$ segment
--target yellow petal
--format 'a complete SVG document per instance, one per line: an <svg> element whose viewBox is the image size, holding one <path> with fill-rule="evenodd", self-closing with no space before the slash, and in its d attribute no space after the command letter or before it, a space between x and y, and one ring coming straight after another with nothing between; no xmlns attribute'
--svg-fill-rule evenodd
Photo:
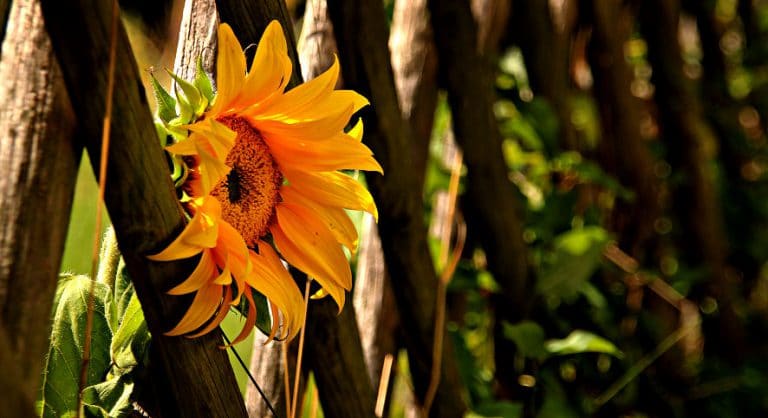
<svg viewBox="0 0 768 418"><path fill-rule="evenodd" d="M253 271L246 281L252 287L267 297L273 305L278 307L284 316L287 329L291 338L297 332L304 320L304 304L302 295L296 284L270 245L263 242L258 242L259 253L250 252L253 267ZM279 321L279 317L275 317L273 321Z"/></svg>
<svg viewBox="0 0 768 418"><path fill-rule="evenodd" d="M186 127L194 133L189 137L192 138L197 136L202 137L208 146L207 151L213 156L224 162L228 154L232 148L237 134L225 125L211 118L207 118L199 122Z"/></svg>
<svg viewBox="0 0 768 418"><path fill-rule="evenodd" d="M304 119L299 115L286 116L285 118L277 119L266 118L255 112L244 113L250 120L254 128L261 132L264 137L271 135L282 135L286 137L300 137L309 141L314 141L323 140L335 137L336 134L343 131L353 113L354 108L352 103L332 113L325 113L323 118L315 119Z"/></svg>
<svg viewBox="0 0 768 418"><path fill-rule="evenodd" d="M339 133L332 138L320 141L307 141L302 138L285 137L276 135L272 135L264 137L275 159L281 167L285 167L289 170L318 171L333 171L345 169L374 171L384 173L378 162L373 158L371 150L367 146L347 134Z"/></svg>
<svg viewBox="0 0 768 418"><path fill-rule="evenodd" d="M245 59L241 45L228 24L224 23L219 26L218 35L217 76L217 92L212 109L208 113L216 115L226 112L229 108L233 99L238 95L245 77L246 67Z"/></svg>
<svg viewBox="0 0 768 418"><path fill-rule="evenodd" d="M250 289L244 294L248 302L248 310L246 320L244 325L241 331L235 339L230 342L226 347L236 344L241 341L245 339L249 335L253 328L256 322L257 317L256 306L252 297Z"/></svg>
<svg viewBox="0 0 768 418"><path fill-rule="evenodd" d="M210 212L203 210L198 210L178 237L165 249L157 254L148 256L149 259L156 261L168 261L186 258L193 256L201 252L205 248L210 248L215 246L218 234L218 221L215 210ZM217 215L220 215L220 207Z"/></svg>
<svg viewBox="0 0 768 418"><path fill-rule="evenodd" d="M184 334L195 330L204 324L214 313L220 304L223 294L222 286L210 285L202 288L197 292L190 307L177 325L171 330L164 335L173 336Z"/></svg>
<svg viewBox="0 0 768 418"><path fill-rule="evenodd" d="M273 225L270 229L276 245L283 256L288 262L316 279L320 284L331 296L336 302L339 307L340 312L345 302L345 290L340 286L331 280L327 280L324 273L322 273L323 269L316 261L308 258L302 259L304 256L302 252L286 235L282 230L279 225ZM314 276L312 271L317 271L321 272L321 276Z"/></svg>
<svg viewBox="0 0 768 418"><path fill-rule="evenodd" d="M299 114L320 101L324 100L333 90L337 81L339 73L339 67L338 60L334 56L334 61L330 68L319 76L292 89L274 100L267 106L260 107L259 113L268 117L276 117Z"/></svg>
<svg viewBox="0 0 768 418"><path fill-rule="evenodd" d="M271 99L280 97L290 79L292 70L292 64L287 52L287 46L282 27L278 22L273 20L267 27L259 43L249 72L246 78L240 94L232 106L236 108L243 108L254 105L263 106L267 105Z"/></svg>
<svg viewBox="0 0 768 418"><path fill-rule="evenodd" d="M231 271L237 286L238 292L234 299L235 303L239 303L239 300L244 290L244 281L250 271L251 267L248 253L248 249L240 233L225 221L221 220L219 228L219 234L216 247L213 251L216 262L219 266L224 266Z"/></svg>
<svg viewBox="0 0 768 418"><path fill-rule="evenodd" d="M290 186L286 186L281 189L280 193L284 202L299 204L313 211L325 224L339 243L347 247L352 253L356 252L358 241L358 237L357 230L344 209L340 208L321 205L303 196Z"/></svg>
<svg viewBox="0 0 768 418"><path fill-rule="evenodd" d="M190 293L196 291L217 276L218 271L212 257L209 249L205 249L197 266L190 276L185 281L168 291L167 293L173 295L178 295Z"/></svg>
<svg viewBox="0 0 768 418"><path fill-rule="evenodd" d="M208 152L201 150L199 151L200 163L197 169L200 175L200 179L202 187L202 193L207 195L216 185L221 180L227 176L231 169L225 163Z"/></svg>
<svg viewBox="0 0 768 418"><path fill-rule="evenodd" d="M348 135L358 141L362 141L363 136L364 132L363 122L362 118L359 118L358 120L352 128L347 133Z"/></svg>
<svg viewBox="0 0 768 418"><path fill-rule="evenodd" d="M231 272L227 266L226 265L221 273L212 283L218 285L223 286L227 286L231 284L232 282L232 276Z"/></svg>
<svg viewBox="0 0 768 418"><path fill-rule="evenodd" d="M228 312L228 307L231 303L232 296L231 293L231 289L225 287L223 301L220 305L215 317L205 327L199 331L193 334L187 336L187 338L194 338L208 333L218 326L221 323Z"/></svg>
<svg viewBox="0 0 768 418"><path fill-rule="evenodd" d="M273 317L272 326L268 337L264 344L265 346L269 342L275 339L278 331L280 322L279 317L280 319L280 313L278 309L274 304L270 304L270 308L272 319Z"/></svg>
<svg viewBox="0 0 768 418"><path fill-rule="evenodd" d="M173 144L166 146L165 149L170 152L177 155L197 155L198 151L198 147L193 138L188 137L188 138Z"/></svg>
<svg viewBox="0 0 768 418"><path fill-rule="evenodd" d="M363 210L369 212L377 219L378 215L376 206L370 193L359 183L354 179L340 172L303 172L299 170L283 171L291 187L295 187L302 195L325 205L355 210Z"/></svg>

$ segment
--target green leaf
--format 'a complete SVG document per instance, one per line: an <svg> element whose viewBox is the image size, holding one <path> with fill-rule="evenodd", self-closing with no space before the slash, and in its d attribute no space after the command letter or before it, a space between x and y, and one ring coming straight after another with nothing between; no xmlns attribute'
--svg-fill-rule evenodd
<svg viewBox="0 0 768 418"><path fill-rule="evenodd" d="M86 416L110 418L115 417L124 417L129 416L133 409L131 402L131 396L134 385L132 381L126 376L115 378L87 387L83 391L83 400Z"/></svg>
<svg viewBox="0 0 768 418"><path fill-rule="evenodd" d="M43 378L42 397L41 404L43 417L59 417L69 412L74 412L77 407L80 374L90 286L94 285L94 303L90 357L86 377L86 386L97 384L103 380L110 366L109 344L112 336L107 317L107 312L112 309L112 296L110 288L103 283L93 282L86 276L62 276L57 293L58 297L54 306L51 337Z"/></svg>
<svg viewBox="0 0 768 418"><path fill-rule="evenodd" d="M522 321L513 325L503 321L503 333L505 337L512 340L516 345L521 355L528 358L532 358L542 360L546 358L548 354L544 347L545 335L544 331L537 323L530 321Z"/></svg>
<svg viewBox="0 0 768 418"><path fill-rule="evenodd" d="M608 233L602 228L595 226L588 226L580 229L568 231L555 239L554 249L551 262L546 266L542 268L542 273L537 282L537 291L546 296L555 296L571 302L582 290L584 285L599 266L603 250L610 238Z"/></svg>
<svg viewBox="0 0 768 418"><path fill-rule="evenodd" d="M545 346L546 350L553 355L566 355L579 353L592 352L609 354L619 358L623 358L623 353L611 342L599 336L583 330L574 330L564 339L555 339L546 341Z"/></svg>
<svg viewBox="0 0 768 418"><path fill-rule="evenodd" d="M113 374L121 375L129 372L141 362L151 339L139 300L133 292L123 317L112 341L111 348L112 359L114 364Z"/></svg>
<svg viewBox="0 0 768 418"><path fill-rule="evenodd" d="M203 68L202 63L202 55L199 55L197 59L196 66L196 70L194 84L200 92L207 100L208 104L212 102L214 98L214 94L211 80Z"/></svg>
<svg viewBox="0 0 768 418"><path fill-rule="evenodd" d="M175 107L176 105L176 101L160 84L153 74L150 74L150 82L152 86L154 95L157 105L156 116L166 123L173 119L177 116Z"/></svg>

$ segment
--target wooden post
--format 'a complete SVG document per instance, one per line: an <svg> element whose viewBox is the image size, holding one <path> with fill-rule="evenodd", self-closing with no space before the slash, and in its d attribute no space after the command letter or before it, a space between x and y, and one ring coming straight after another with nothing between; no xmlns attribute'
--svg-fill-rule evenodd
<svg viewBox="0 0 768 418"><path fill-rule="evenodd" d="M0 404L8 408L5 412L15 416L34 415L33 407L40 385L40 375L48 345L50 314L65 241L78 164L83 145L73 144L75 119L59 68L53 54L37 0L18 0L13 2L0 62L0 192L0 362L6 370L0 377Z"/></svg>
<svg viewBox="0 0 768 418"><path fill-rule="evenodd" d="M112 134L107 181L106 204L114 225L119 245L153 336L152 346L155 351L152 366L164 376L168 394L161 399L161 415L246 417L246 411L226 353L217 347L222 344L219 331L199 338L167 337L163 335L179 320L191 298L168 296L165 292L188 276L195 265L190 261L166 263L148 261L146 256L159 251L174 239L184 227L185 219L171 183L166 160L157 138L136 65L123 27L119 23L116 54L117 59L112 120ZM107 82L107 58L109 54L111 2L63 1L47 1L42 4L43 16L65 79L83 135L83 141L93 161L100 160L102 122Z"/></svg>

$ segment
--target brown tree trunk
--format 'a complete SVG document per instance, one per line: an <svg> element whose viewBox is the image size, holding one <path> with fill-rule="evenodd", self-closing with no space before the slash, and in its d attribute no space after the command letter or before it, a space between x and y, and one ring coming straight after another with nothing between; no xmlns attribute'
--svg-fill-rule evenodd
<svg viewBox="0 0 768 418"><path fill-rule="evenodd" d="M374 391L365 361L356 319L354 303L346 303L340 315L336 303L327 298L310 305L307 324L307 338L305 346L307 358L306 366L313 371L316 381L323 412L329 416L340 417L374 417ZM307 2L302 33L300 56L304 59L302 63L303 74L308 80L314 78L330 67L337 51L332 24L327 13L325 0L311 0Z"/></svg>
<svg viewBox="0 0 768 418"><path fill-rule="evenodd" d="M644 248L654 234L653 225L659 214L656 176L653 171L653 160L642 137L640 129L640 102L631 93L632 73L624 58L624 43L628 38L633 20L619 2L614 0L593 0L591 4L592 36L588 51L595 82L594 87L599 106L603 134L598 149L598 157L603 168L618 179L623 186L631 189L635 194L633 202L618 201L612 211L614 232L620 237L620 247L642 262Z"/></svg>
<svg viewBox="0 0 768 418"><path fill-rule="evenodd" d="M268 417L273 415L267 405L267 401L274 407L278 418L287 417L287 409L284 388L284 365L282 361L282 350L288 349L288 344L283 342L266 342L266 337L258 331L255 332L249 369L254 379L266 396L266 401L252 382L248 383L246 395L246 406L249 416L258 417Z"/></svg>
<svg viewBox="0 0 768 418"><path fill-rule="evenodd" d="M331 1L327 5L333 24L347 87L355 89L370 99L373 105L363 111L366 124L366 143L371 147L387 174L383 177L375 174L367 176L368 184L379 207L379 230L383 249L404 330L404 342L409 354L409 362L417 398L422 401L429 385L432 361L433 334L437 280L427 245L421 194L422 185L417 183L408 147L413 138L410 126L402 121L388 52L380 46L386 44L388 36L385 14L381 3L371 0L356 2ZM442 378L430 416L455 417L462 416L467 407L463 398L450 343L446 345L442 358Z"/></svg>
<svg viewBox="0 0 768 418"><path fill-rule="evenodd" d="M570 94L571 90L569 78L571 39L576 21L577 0L565 0L556 14L551 1L523 1L515 3L512 16L512 25L517 43L520 47L525 58L528 77L533 93L542 95L551 105L559 120L560 147L567 149L578 149L577 139L571 121Z"/></svg>
<svg viewBox="0 0 768 418"><path fill-rule="evenodd" d="M109 167L105 199L128 271L131 276L153 338L154 355L152 365L168 386L164 388L160 415L207 416L246 416L246 411L226 354L218 348L222 340L218 331L195 339L164 336L185 310L188 299L165 295L165 291L191 272L194 266L192 262L154 263L147 260L145 255L155 253L169 243L184 227L184 218L169 177L166 160L158 142L136 66L122 26L118 21L111 147L108 157ZM109 54L111 2L42 2L43 16L82 130L85 144L93 162L100 161L102 122L107 85L107 58Z"/></svg>
<svg viewBox="0 0 768 418"><path fill-rule="evenodd" d="M437 95L436 70L436 55L424 0L408 1L395 1L389 43L391 59L400 107L404 119L408 120L414 134L414 140L410 145L417 185L423 183ZM353 297L371 382L376 388L380 383L384 359L387 354L396 356L399 346L397 331L400 326L394 295L386 268L377 225L370 216L365 216L363 223L357 274Z"/></svg>
<svg viewBox="0 0 768 418"><path fill-rule="evenodd" d="M532 301L532 276L529 271L526 248L522 238L521 213L517 199L517 192L508 179L508 171L501 152L502 140L492 107L495 100L493 68L487 58L491 53L478 51L477 30L468 2L458 0L454 1L429 1L440 66L443 72L453 117L453 124L456 140L463 151L467 168L465 201L469 226L485 250L489 269L503 291L493 299L496 312L495 360L498 380L504 396L511 396L517 386L515 368L513 362L514 344L501 336L502 320L514 323L525 317Z"/></svg>
<svg viewBox="0 0 768 418"><path fill-rule="evenodd" d="M0 361L8 369L0 378L0 402L11 415L30 416L34 414L34 402L40 387L40 376L50 332L50 313L66 236L78 164L83 145L74 144L75 118L59 67L53 55L37 0L16 0L12 5L0 61L0 153L0 253Z"/></svg>
<svg viewBox="0 0 768 418"><path fill-rule="evenodd" d="M395 2L389 45L391 52L391 59L400 107L404 118L411 126L414 139L410 146L417 184L423 184L428 155L428 149L431 136L438 90L437 81L437 55L427 8L426 0L401 0Z"/></svg>

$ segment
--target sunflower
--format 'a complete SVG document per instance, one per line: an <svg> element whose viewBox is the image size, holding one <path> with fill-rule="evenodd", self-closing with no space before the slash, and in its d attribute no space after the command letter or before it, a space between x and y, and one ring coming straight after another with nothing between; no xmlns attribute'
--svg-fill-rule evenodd
<svg viewBox="0 0 768 418"><path fill-rule="evenodd" d="M228 24L219 25L216 94L208 93L210 84L197 77L194 85L174 77L184 94L177 94L181 116L174 119L162 118L165 131L178 139L166 148L177 161L183 161L186 174L178 183L183 190L184 206L191 218L184 230L166 249L148 258L158 261L178 260L201 254L197 267L189 277L168 293L175 294L196 293L192 304L181 320L167 335L202 335L215 328L223 319L230 305L238 304L244 296L249 306L245 327L235 341L245 338L255 323L256 311L251 290L258 291L270 300L274 319L271 337L275 337L278 328L277 311L282 314L284 330L280 337L293 337L303 323L304 301L301 293L281 262L281 257L319 283L324 293L330 295L341 309L352 284L350 267L342 246L354 254L357 244L357 233L345 210L364 210L377 217L377 209L369 192L355 180L340 170L370 170L382 173L381 167L361 140L363 132L361 120L345 132L354 113L369 103L355 91L333 90L340 72L337 60L323 75L286 92L292 69L282 27L274 20L264 32L249 71L241 46Z"/></svg>

